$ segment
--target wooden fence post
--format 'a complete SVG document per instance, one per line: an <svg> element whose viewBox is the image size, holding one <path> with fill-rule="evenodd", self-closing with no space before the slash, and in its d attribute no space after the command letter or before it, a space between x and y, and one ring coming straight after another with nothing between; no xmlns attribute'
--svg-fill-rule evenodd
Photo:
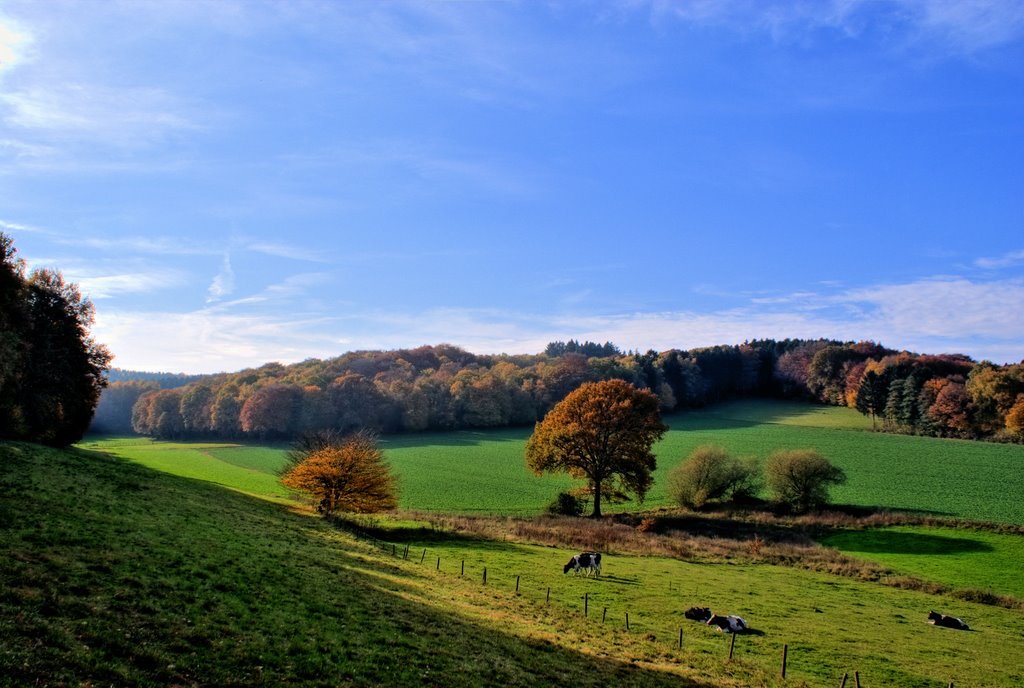
<svg viewBox="0 0 1024 688"><path fill-rule="evenodd" d="M788 644L784 644L783 653L782 663L781 676L784 679L786 676L786 672L788 653Z"/></svg>
<svg viewBox="0 0 1024 688"><path fill-rule="evenodd" d="M682 626L679 630L678 650L682 650L683 646L683 630Z"/></svg>
<svg viewBox="0 0 1024 688"><path fill-rule="evenodd" d="M585 593L585 597L584 598L585 602L585 606L584 610L585 616L586 618L588 616L589 604L589 593Z"/></svg>
<svg viewBox="0 0 1024 688"><path fill-rule="evenodd" d="M602 624L604 624L606 620L607 612L607 607L604 607L603 613L602 616Z"/></svg>
<svg viewBox="0 0 1024 688"><path fill-rule="evenodd" d="M549 604L550 602L550 587L547 588L546 600L546 604Z"/></svg>
<svg viewBox="0 0 1024 688"><path fill-rule="evenodd" d="M840 688L845 688L848 677L848 672L844 672L844 673L840 686Z"/></svg>
<svg viewBox="0 0 1024 688"><path fill-rule="evenodd" d="M393 544L392 551L392 555L395 556L397 555L397 548L396 544Z"/></svg>
<svg viewBox="0 0 1024 688"><path fill-rule="evenodd" d="M629 615L627 611L625 614L626 626L626 628L627 632L630 628L629 621Z"/></svg>
<svg viewBox="0 0 1024 688"><path fill-rule="evenodd" d="M488 568L484 567L483 572L483 585L487 585L487 569Z"/></svg>
<svg viewBox="0 0 1024 688"><path fill-rule="evenodd" d="M861 688L860 686L859 673L858 671L855 671L855 682L856 688Z"/></svg>
<svg viewBox="0 0 1024 688"><path fill-rule="evenodd" d="M439 572L440 562L440 557L438 557L437 562L436 570L438 570Z"/></svg>
<svg viewBox="0 0 1024 688"><path fill-rule="evenodd" d="M463 559L462 562L460 576L463 576L464 574L465 562Z"/></svg>
<svg viewBox="0 0 1024 688"><path fill-rule="evenodd" d="M516 582L516 593L520 592L519 591L520 583L520 577L521 576L517 575Z"/></svg>

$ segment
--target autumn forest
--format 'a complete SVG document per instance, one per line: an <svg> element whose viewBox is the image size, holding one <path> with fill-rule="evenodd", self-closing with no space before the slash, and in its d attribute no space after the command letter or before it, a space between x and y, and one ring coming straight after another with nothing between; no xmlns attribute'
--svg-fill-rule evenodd
<svg viewBox="0 0 1024 688"><path fill-rule="evenodd" d="M657 394L663 412L693 408L736 397L802 398L854 408L871 417L877 429L891 432L1009 441L1024 440L1024 363L1001 366L954 354L932 355L890 350L877 343L787 339L763 340L688 350L623 352L610 343L551 342L543 353L532 355L477 355L447 344L391 351L359 351L326 360L313 359L289 366L273 363L235 373L206 376L136 379L130 372L114 370L97 409L92 430L113 433L135 432L163 439L220 437L286 441L313 430L367 428L387 433L531 425L574 389L589 381L621 379Z"/></svg>

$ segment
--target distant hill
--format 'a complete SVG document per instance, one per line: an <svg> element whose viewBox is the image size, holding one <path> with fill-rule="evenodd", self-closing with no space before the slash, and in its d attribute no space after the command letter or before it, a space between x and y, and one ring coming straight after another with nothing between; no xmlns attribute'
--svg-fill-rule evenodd
<svg viewBox="0 0 1024 688"><path fill-rule="evenodd" d="M136 371L117 368L111 368L107 374L108 383L138 381L155 382L160 389L172 389L182 387L192 383L200 381L210 376L204 375L192 375L181 373Z"/></svg>

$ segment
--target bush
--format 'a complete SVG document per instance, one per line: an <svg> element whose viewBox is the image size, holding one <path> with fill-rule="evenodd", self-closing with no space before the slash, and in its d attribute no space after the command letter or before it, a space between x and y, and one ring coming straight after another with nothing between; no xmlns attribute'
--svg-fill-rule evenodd
<svg viewBox="0 0 1024 688"><path fill-rule="evenodd" d="M313 443L306 447L309 451L301 461L292 465L281 479L282 484L290 488L307 492L317 501L317 510L324 515L332 515L339 512L360 513L373 513L393 509L397 506L396 483L373 434L358 432L347 437L337 439L319 446ZM296 458L306 450L300 446L292 449Z"/></svg>
<svg viewBox="0 0 1024 688"><path fill-rule="evenodd" d="M552 515L575 516L581 516L586 508L587 500L581 499L575 495L567 492L561 492L546 508L546 513Z"/></svg>
<svg viewBox="0 0 1024 688"><path fill-rule="evenodd" d="M742 461L729 455L725 449L714 445L708 445L696 448L685 461L669 473L668 495L671 499L681 505L698 509L710 501L725 499L739 499L752 497L758 490L758 468L755 460Z"/></svg>
<svg viewBox="0 0 1024 688"><path fill-rule="evenodd" d="M806 512L827 504L829 500L828 489L830 485L843 484L846 479L845 473L815 450L790 450L778 452L769 457L765 464L765 474L766 482L776 501L798 513Z"/></svg>

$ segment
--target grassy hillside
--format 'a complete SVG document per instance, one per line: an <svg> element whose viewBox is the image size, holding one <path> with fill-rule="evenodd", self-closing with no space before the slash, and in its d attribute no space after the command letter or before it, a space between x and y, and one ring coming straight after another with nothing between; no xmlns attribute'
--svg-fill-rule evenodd
<svg viewBox="0 0 1024 688"><path fill-rule="evenodd" d="M788 686L837 685L843 671L859 671L865 686L1020 685L1024 613L791 569L724 561L687 561L608 554L601 580L581 580L560 574L568 551L511 542L470 539L427 530L391 531L395 550L356 540L307 515L200 480L172 476L94 451L62 452L17 444L0 446L0 685L42 684L463 686L626 685L784 685L777 677L783 643L789 647ZM747 617L755 632L738 639L734 661L727 662L728 639L709 628L683 620L681 610L695 602ZM923 616L933 607L968 618L977 631L960 633L925 625ZM679 629L684 631L684 650L677 649ZM584 594L591 614L583 619Z"/></svg>
<svg viewBox="0 0 1024 688"><path fill-rule="evenodd" d="M211 685L408 686L557 685L572 676L576 685L654 686L711 685L696 678L688 682L671 671L702 675L664 657L641 661L642 640L593 638L585 623L516 606L514 595L496 596L467 580L437 587L434 578L401 565L313 518L200 481L160 473L97 452L48 450L28 445L0 445L0 685ZM769 685L757 669L740 667L714 669L724 684Z"/></svg>

